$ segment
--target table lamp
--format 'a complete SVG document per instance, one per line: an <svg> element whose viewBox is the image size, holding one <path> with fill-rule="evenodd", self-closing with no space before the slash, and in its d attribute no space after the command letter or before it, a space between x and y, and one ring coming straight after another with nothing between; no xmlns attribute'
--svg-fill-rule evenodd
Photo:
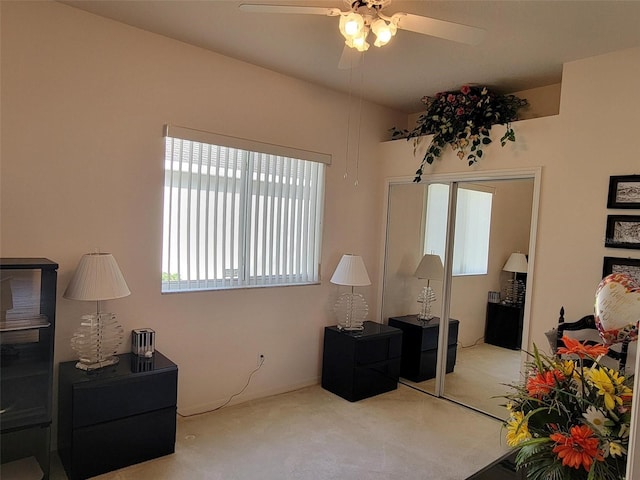
<svg viewBox="0 0 640 480"><path fill-rule="evenodd" d="M367 271L362 258L356 255L346 254L341 259L330 281L332 284L351 286L351 292L340 295L334 307L334 311L338 318L338 328L342 330L352 331L363 330L363 325L368 313L368 305L364 298L361 294L354 293L354 287L359 286L367 286L371 284Z"/></svg>
<svg viewBox="0 0 640 480"><path fill-rule="evenodd" d="M68 299L97 302L95 314L83 315L80 328L75 332L71 340L71 347L80 355L76 368L89 371L118 363L117 350L124 337L123 327L118 323L113 313L105 313L101 311L101 302L105 300L117 299L130 295L130 291L114 257L109 253L94 253L84 255L81 259L74 275L63 296Z"/></svg>
<svg viewBox="0 0 640 480"><path fill-rule="evenodd" d="M523 281L517 279L517 273L526 273L528 269L527 260L525 255L519 252L515 253L512 253L503 268L504 271L513 272L513 278L508 280L507 286L506 288L505 303L521 305L524 301L525 286Z"/></svg>
<svg viewBox="0 0 640 480"><path fill-rule="evenodd" d="M444 272L443 265L439 255L431 254L425 254L422 258L414 274L415 277L427 280L427 285L422 290L418 297L418 302L421 303L421 310L417 317L421 320L429 320L434 317L431 312L431 305L436 299L436 295L430 285L430 280L435 280L442 281Z"/></svg>

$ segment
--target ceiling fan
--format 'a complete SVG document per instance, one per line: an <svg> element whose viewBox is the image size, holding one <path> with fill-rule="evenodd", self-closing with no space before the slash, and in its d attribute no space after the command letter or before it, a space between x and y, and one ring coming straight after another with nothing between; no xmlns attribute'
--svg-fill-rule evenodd
<svg viewBox="0 0 640 480"><path fill-rule="evenodd" d="M388 16L382 11L391 4L391 0L344 0L349 9L345 11L335 8L307 6L252 4L244 4L238 5L241 11L257 13L300 14L320 15L334 17L339 17L339 30L345 39L345 48L338 68L348 68L353 67L354 51L362 53L368 49L370 45L367 41L370 31L375 35L374 46L379 47L387 44L396 34L398 29L410 31L470 45L477 45L482 41L486 33L483 29L442 20L402 12L398 12Z"/></svg>

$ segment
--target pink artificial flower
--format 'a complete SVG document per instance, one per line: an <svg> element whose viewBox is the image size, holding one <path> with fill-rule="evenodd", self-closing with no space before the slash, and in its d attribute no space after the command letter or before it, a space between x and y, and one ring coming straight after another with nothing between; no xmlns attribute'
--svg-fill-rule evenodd
<svg viewBox="0 0 640 480"><path fill-rule="evenodd" d="M460 91L465 95L467 95L471 90L471 88L467 85L465 85L461 87Z"/></svg>
<svg viewBox="0 0 640 480"><path fill-rule="evenodd" d="M448 102L451 103L455 102L456 98L455 95L451 94L448 94L447 99Z"/></svg>
<svg viewBox="0 0 640 480"><path fill-rule="evenodd" d="M464 109L462 107L458 107L456 111L456 115L460 116L464 114Z"/></svg>

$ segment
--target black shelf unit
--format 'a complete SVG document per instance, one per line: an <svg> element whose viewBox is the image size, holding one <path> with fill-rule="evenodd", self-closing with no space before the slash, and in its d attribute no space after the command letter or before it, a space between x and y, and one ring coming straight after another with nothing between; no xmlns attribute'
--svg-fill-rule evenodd
<svg viewBox="0 0 640 480"><path fill-rule="evenodd" d="M52 405L53 354L54 350L57 274L58 264L46 258L0 258L0 345L1 349L0 376L0 417L1 451L0 478L49 479Z"/></svg>

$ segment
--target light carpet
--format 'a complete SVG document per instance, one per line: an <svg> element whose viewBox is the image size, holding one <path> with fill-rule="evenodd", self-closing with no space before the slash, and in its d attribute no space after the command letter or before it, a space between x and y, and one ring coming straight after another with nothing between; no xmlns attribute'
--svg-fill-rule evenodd
<svg viewBox="0 0 640 480"><path fill-rule="evenodd" d="M96 477L101 480L187 479L230 480L268 479L325 480L378 480L463 480L507 451L500 422L445 400L435 398L400 384L397 390L357 402L351 403L316 386L228 407L218 411L189 418L179 418L176 449L174 454ZM51 480L62 480L66 478L58 463L52 473Z"/></svg>
<svg viewBox="0 0 640 480"><path fill-rule="evenodd" d="M484 343L471 347L464 348L458 347L456 363L454 371L445 376L445 396L463 404L468 405L501 419L506 418L508 414L504 406L506 399L502 398L505 394L514 392L505 385L520 382L520 370L521 352ZM413 382L403 379L403 383L430 393L435 393L435 379L419 382Z"/></svg>

